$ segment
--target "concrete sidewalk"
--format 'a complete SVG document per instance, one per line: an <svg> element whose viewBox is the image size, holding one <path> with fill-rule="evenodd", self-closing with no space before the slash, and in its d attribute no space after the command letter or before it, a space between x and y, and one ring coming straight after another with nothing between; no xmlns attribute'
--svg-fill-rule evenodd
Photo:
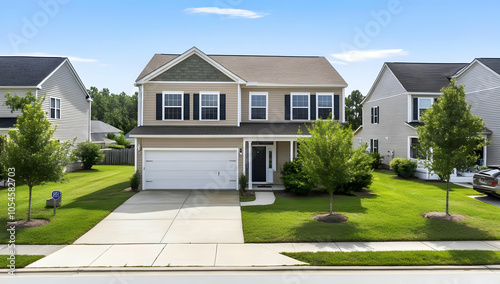
<svg viewBox="0 0 500 284"><path fill-rule="evenodd" d="M251 206L266 205L270 205L274 203L276 198L275 197L274 193L272 191L268 192L255 192L255 197L257 198L253 201L245 202L240 202L241 207L242 206Z"/></svg>
<svg viewBox="0 0 500 284"><path fill-rule="evenodd" d="M420 241L418 242L336 242L314 243L284 243L256 244L252 243L244 244L150 244L86 245L69 245L42 259L28 266L30 268L67 267L113 267L136 266L156 267L167 266L203 266L207 267L242 266L280 266L305 264L280 254L280 252L312 252L323 251L342 252L365 251L436 251L459 250L481 250L500 251L500 241ZM29 246L19 246L22 250L27 251Z"/></svg>

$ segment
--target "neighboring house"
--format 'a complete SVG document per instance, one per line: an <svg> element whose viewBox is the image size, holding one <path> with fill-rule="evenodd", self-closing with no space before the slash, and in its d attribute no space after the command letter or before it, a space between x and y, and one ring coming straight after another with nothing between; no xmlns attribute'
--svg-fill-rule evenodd
<svg viewBox="0 0 500 284"><path fill-rule="evenodd" d="M281 184L281 166L295 157L297 148L296 139L299 127L308 135L304 125L314 121L319 117L325 118L331 113L336 121L344 122L344 88L348 85L324 57L312 56L257 56L235 55L207 55L194 47L182 54L155 54L137 79L136 84L139 88L138 107L138 126L131 131L130 136L136 139L136 169L142 172L143 189L238 189L238 176L245 173L249 180L249 188Z"/></svg>
<svg viewBox="0 0 500 284"><path fill-rule="evenodd" d="M101 149L102 148L109 144L113 144L114 140L110 139L107 138L108 133L112 133L116 135L120 135L120 129L117 128L111 125L101 121L97 120L92 120L91 123L91 140L93 143L101 145Z"/></svg>
<svg viewBox="0 0 500 284"><path fill-rule="evenodd" d="M37 97L46 95L43 107L50 122L57 128L52 138L60 140L72 140L76 137L76 143L90 139L90 104L91 100L84 85L68 59L64 57L41 57L19 56L0 56L0 135L6 135L16 122L19 111L11 113L9 108L3 105L5 101L5 94L9 93L24 96L29 90Z"/></svg>
<svg viewBox="0 0 500 284"><path fill-rule="evenodd" d="M418 145L418 136L416 132L416 127L421 125L420 116L425 110L431 107L441 94L440 90L449 84L450 78L457 74L462 74L469 64L463 63L385 63L368 94L363 101L363 125L356 130L354 145L358 146L367 142L370 152L378 152L384 158L383 162L387 165L396 157L415 159L419 158L414 146ZM420 162L417 172L418 177L426 179L438 179L437 175L429 173ZM455 171L452 177L452 181L470 181L470 174ZM486 147L480 152L481 159L477 162L481 165L486 163L488 149ZM475 105L476 115L483 117L484 112L478 110L487 106ZM483 133L486 139L492 132L487 128ZM459 78L457 83L462 84L464 80ZM464 89L468 92L468 86ZM487 127L490 127L487 121Z"/></svg>

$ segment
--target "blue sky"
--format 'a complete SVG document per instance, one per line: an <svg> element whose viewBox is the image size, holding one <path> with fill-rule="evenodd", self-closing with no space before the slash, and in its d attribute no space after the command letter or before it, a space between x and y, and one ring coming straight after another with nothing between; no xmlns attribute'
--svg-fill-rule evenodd
<svg viewBox="0 0 500 284"><path fill-rule="evenodd" d="M209 54L310 55L325 56L349 84L346 94L357 88L366 96L384 61L423 62L469 62L478 57L499 57L500 37L500 1L400 0L363 1L347 0L300 1L296 0L281 1L231 0L156 1L54 0L24 0L20 1L2 1L2 15L0 19L0 55L47 55L68 56L87 87L109 88L114 94L123 91L129 94L135 91L134 81L152 56L156 53L181 53L194 46Z"/></svg>

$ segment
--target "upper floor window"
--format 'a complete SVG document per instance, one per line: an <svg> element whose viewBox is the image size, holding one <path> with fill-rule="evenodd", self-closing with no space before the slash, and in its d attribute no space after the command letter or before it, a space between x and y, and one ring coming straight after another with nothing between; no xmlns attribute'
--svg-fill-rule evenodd
<svg viewBox="0 0 500 284"><path fill-rule="evenodd" d="M200 102L201 100L200 106L201 120L219 120L219 92L201 92L200 95Z"/></svg>
<svg viewBox="0 0 500 284"><path fill-rule="evenodd" d="M268 93L266 92L250 92L250 120L267 120L268 118L268 113L267 109L268 101Z"/></svg>
<svg viewBox="0 0 500 284"><path fill-rule="evenodd" d="M183 116L183 92L163 92L164 98L164 112L163 119L166 120L182 120Z"/></svg>
<svg viewBox="0 0 500 284"><path fill-rule="evenodd" d="M333 111L333 103L334 105L333 98L333 93L316 93L317 99L316 97L317 103L317 118L326 119L332 115Z"/></svg>
<svg viewBox="0 0 500 284"><path fill-rule="evenodd" d="M379 122L379 106L376 106L371 108L371 123L374 124L378 124Z"/></svg>
<svg viewBox="0 0 500 284"><path fill-rule="evenodd" d="M53 119L60 119L61 117L61 100L56 98L50 98L50 118Z"/></svg>
<svg viewBox="0 0 500 284"><path fill-rule="evenodd" d="M291 93L291 106L292 120L308 120L310 119L309 100L309 93Z"/></svg>
<svg viewBox="0 0 500 284"><path fill-rule="evenodd" d="M420 119L421 115L428 109L431 107L434 100L434 98L418 98L418 119Z"/></svg>

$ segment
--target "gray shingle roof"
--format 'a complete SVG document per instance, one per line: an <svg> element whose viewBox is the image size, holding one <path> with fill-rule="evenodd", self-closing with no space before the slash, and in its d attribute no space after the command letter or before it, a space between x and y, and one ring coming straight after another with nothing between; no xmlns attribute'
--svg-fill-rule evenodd
<svg viewBox="0 0 500 284"><path fill-rule="evenodd" d="M441 88L447 86L449 83L449 78L468 64L464 63L403 63L389 62L391 63L386 63L387 65L403 86L408 92L440 92Z"/></svg>
<svg viewBox="0 0 500 284"><path fill-rule="evenodd" d="M500 58L477 58L478 62L479 61L495 72L500 75Z"/></svg>
<svg viewBox="0 0 500 284"><path fill-rule="evenodd" d="M275 84L301 84L336 85L348 85L345 81L325 57L317 56L269 56L247 55L207 55L211 58L239 77L248 82L253 82ZM155 54L136 80L137 81L179 56L178 54Z"/></svg>
<svg viewBox="0 0 500 284"><path fill-rule="evenodd" d="M61 57L40 57L18 56L0 56L0 86L36 86L58 67L67 58Z"/></svg>
<svg viewBox="0 0 500 284"><path fill-rule="evenodd" d="M101 121L97 120L92 120L91 123L91 132L92 134L99 133L106 133L104 134L111 133L119 133L120 131L121 130L111 125Z"/></svg>
<svg viewBox="0 0 500 284"><path fill-rule="evenodd" d="M304 123L275 123L271 124L259 123L241 123L240 127L234 126L142 126L134 128L130 133L130 136L141 135L298 135L299 126L302 130L304 135L309 135Z"/></svg>

